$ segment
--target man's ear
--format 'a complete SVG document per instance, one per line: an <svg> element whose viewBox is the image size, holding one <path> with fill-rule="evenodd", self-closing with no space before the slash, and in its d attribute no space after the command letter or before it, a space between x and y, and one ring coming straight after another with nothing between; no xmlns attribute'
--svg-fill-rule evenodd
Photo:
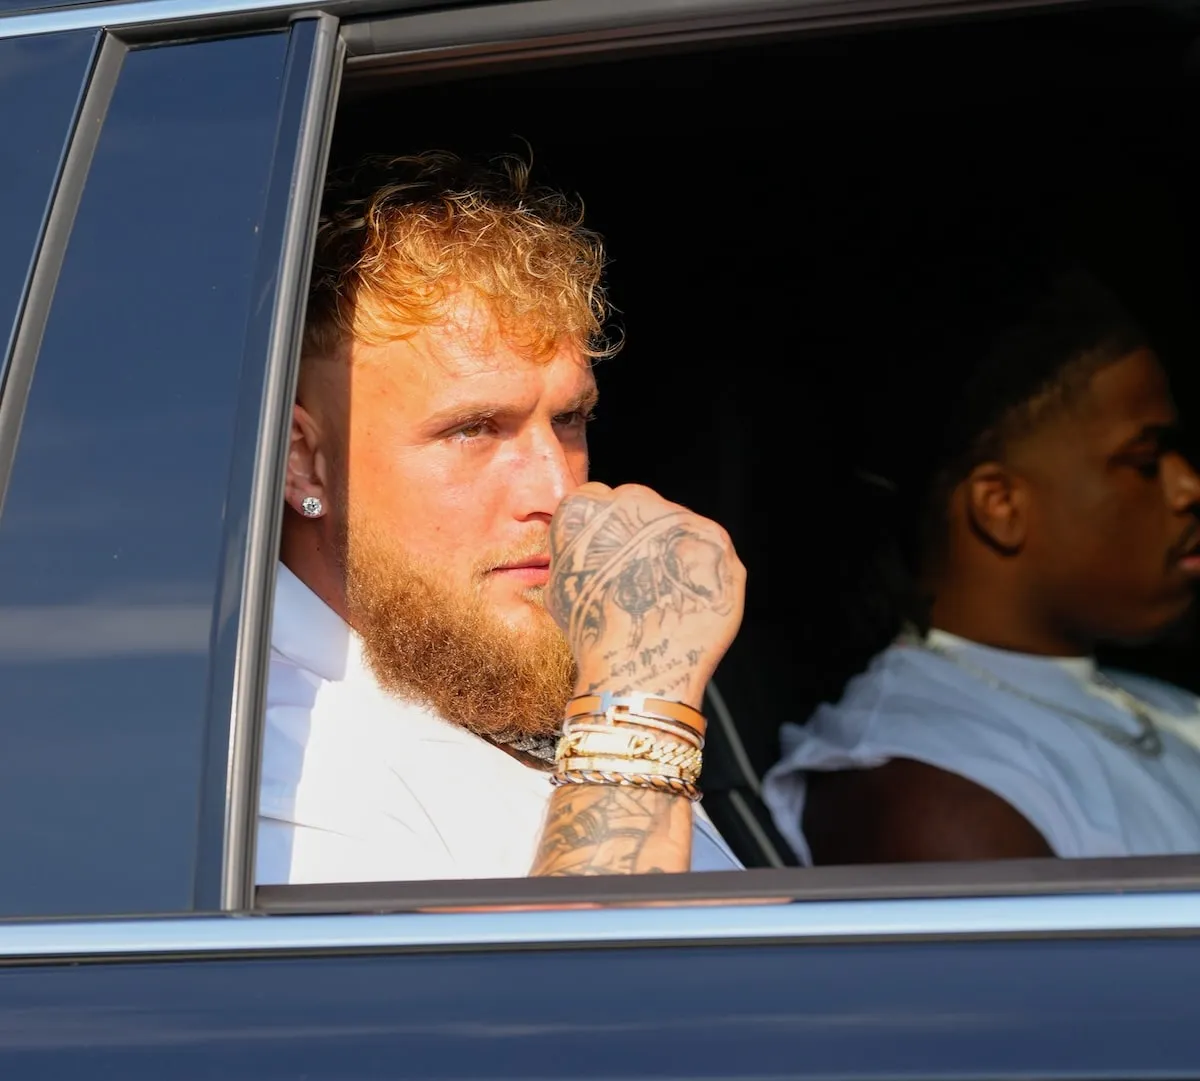
<svg viewBox="0 0 1200 1081"><path fill-rule="evenodd" d="M1022 548L1025 542L1028 523L1027 493L1024 486L1012 472L999 463L989 462L976 466L963 482L963 493L968 521L973 533L990 546L1004 554L1014 554Z"/></svg>
<svg viewBox="0 0 1200 1081"><path fill-rule="evenodd" d="M285 499L290 508L304 517L319 517L329 507L328 474L328 462L321 439L321 427L317 420L304 406L297 403L293 407L285 485ZM310 502L306 511L305 500L318 500L316 504ZM314 508L321 508L313 513Z"/></svg>

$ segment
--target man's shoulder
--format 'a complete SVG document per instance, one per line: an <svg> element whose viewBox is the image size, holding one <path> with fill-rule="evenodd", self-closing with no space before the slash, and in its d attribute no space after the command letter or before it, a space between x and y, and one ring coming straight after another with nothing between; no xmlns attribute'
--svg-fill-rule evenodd
<svg viewBox="0 0 1200 1081"><path fill-rule="evenodd" d="M783 760L806 761L811 769L819 748L821 762L854 759L858 765L870 764L910 752L919 758L937 748L941 754L956 753L966 757L1007 755L1019 752L1027 743L1027 720L1019 702L1009 701L945 658L915 646L896 643L876 655L865 671L851 680L839 700L820 705L805 725L785 725L782 738Z"/></svg>
<svg viewBox="0 0 1200 1081"><path fill-rule="evenodd" d="M964 713L981 716L1004 712L996 707L990 695L981 692L979 681L940 655L903 642L896 642L878 653L863 672L849 681L841 698L825 708L827 715L861 712L896 714L915 712L925 719L945 712L960 716Z"/></svg>
<svg viewBox="0 0 1200 1081"><path fill-rule="evenodd" d="M382 746L423 740L468 742L460 737L468 735L443 720L423 705L398 699L389 694L364 670L349 664L343 679L328 679L280 650L272 649L270 654L266 700L266 732L282 731L296 738L296 717L303 715L305 741L327 738L338 745L352 746L364 743L378 751Z"/></svg>

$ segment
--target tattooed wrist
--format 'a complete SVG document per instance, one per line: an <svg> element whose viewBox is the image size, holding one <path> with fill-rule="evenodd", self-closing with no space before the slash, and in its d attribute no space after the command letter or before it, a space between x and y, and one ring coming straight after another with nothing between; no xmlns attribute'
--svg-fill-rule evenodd
<svg viewBox="0 0 1200 1081"><path fill-rule="evenodd" d="M671 655L669 639L662 639L659 643L641 650L638 657L620 658L612 650L596 668L581 669L577 684L577 694L593 694L607 691L617 696L638 692L686 701L698 708L709 678L706 663L708 650L704 648L690 648L681 656Z"/></svg>
<svg viewBox="0 0 1200 1081"><path fill-rule="evenodd" d="M574 876L679 872L690 868L692 805L683 797L655 790L602 785L584 785L556 790L552 797L549 815L531 874L535 876Z"/></svg>
<svg viewBox="0 0 1200 1081"><path fill-rule="evenodd" d="M602 678L593 680L581 680L577 683L575 693L579 695L593 695L607 692L618 697L636 694L644 694L672 700L679 700L700 710L707 681L697 681L685 676L680 678L662 680L651 678L644 678L636 681L625 679Z"/></svg>

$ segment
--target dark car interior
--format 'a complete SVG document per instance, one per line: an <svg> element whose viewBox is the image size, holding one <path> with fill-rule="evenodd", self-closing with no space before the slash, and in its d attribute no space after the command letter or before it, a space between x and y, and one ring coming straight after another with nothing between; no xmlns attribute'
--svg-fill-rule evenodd
<svg viewBox="0 0 1200 1081"><path fill-rule="evenodd" d="M637 480L727 526L750 573L744 629L719 670L704 780L707 809L747 866L794 863L758 799L758 780L778 755L777 728L833 698L899 628L889 591L898 488L915 435L952 404L936 394L945 379L903 327L903 295L926 261L980 242L970 225L1002 212L1027 228L1057 230L1139 317L1171 370L1185 418L1200 386L1194 361L1200 341L1194 305L1200 176L1195 104L1200 66L1195 27L1170 11L1112 9L1084 14L1037 14L815 37L481 73L463 78L379 74L346 82L332 155L334 164L366 152L408 152L435 147L477 152L531 150L540 180L580 194L610 250L610 290L626 345L597 369L603 398L592 431L593 477L612 484ZM1122 664L1200 690L1191 638L1182 633L1170 643L1116 657Z"/></svg>

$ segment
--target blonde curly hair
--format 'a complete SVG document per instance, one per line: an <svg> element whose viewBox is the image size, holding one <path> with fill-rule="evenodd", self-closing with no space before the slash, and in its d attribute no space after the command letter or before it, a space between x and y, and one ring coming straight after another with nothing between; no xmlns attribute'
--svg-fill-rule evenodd
<svg viewBox="0 0 1200 1081"><path fill-rule="evenodd" d="M450 152L433 151L406 157L370 157L329 179L319 224L303 348L304 358L336 356L351 339L377 345L406 337L444 318L444 302L452 292L467 289L485 301L505 336L533 359L547 360L565 338L592 359L610 355L618 347L605 336L609 310L602 282L605 255L600 236L582 226L582 206L560 193L530 186L528 161L508 155L477 166Z"/></svg>

